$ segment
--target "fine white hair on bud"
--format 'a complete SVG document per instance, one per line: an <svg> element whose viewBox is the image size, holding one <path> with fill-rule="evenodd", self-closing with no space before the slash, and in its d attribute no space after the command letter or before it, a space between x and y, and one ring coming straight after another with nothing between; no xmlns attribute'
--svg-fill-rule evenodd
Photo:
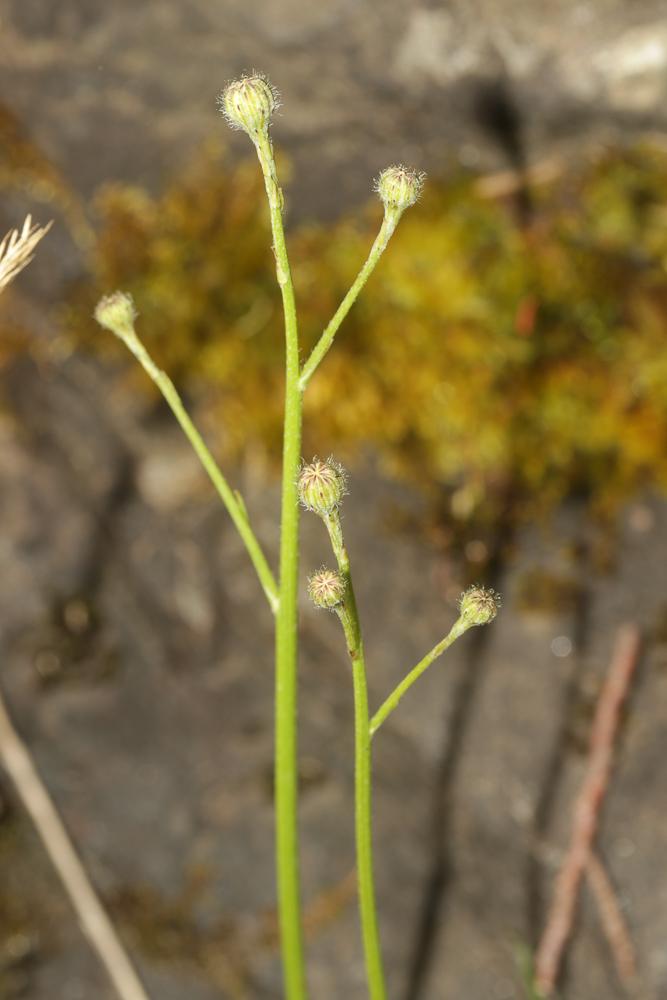
<svg viewBox="0 0 667 1000"><path fill-rule="evenodd" d="M305 509L325 517L339 508L347 491L347 478L345 472L341 466L330 458L326 462L314 457L311 463L302 465L297 484L300 503Z"/></svg>
<svg viewBox="0 0 667 1000"><path fill-rule="evenodd" d="M132 297L129 293L117 291L102 298L98 303L94 312L94 317L100 325L109 330L122 339L132 335L137 314Z"/></svg>
<svg viewBox="0 0 667 1000"><path fill-rule="evenodd" d="M422 172L415 171L402 165L394 165L383 170L375 181L375 189L385 207L385 211L402 212L417 201L421 193L426 175Z"/></svg>
<svg viewBox="0 0 667 1000"><path fill-rule="evenodd" d="M252 138L263 132L267 132L272 115L279 105L277 91L263 75L253 73L230 82L218 98L218 104L229 125L233 128L243 130Z"/></svg>
<svg viewBox="0 0 667 1000"><path fill-rule="evenodd" d="M487 624L494 620L501 604L501 597L492 589L488 589L477 585L473 585L462 593L459 602L460 619L468 626L481 625Z"/></svg>
<svg viewBox="0 0 667 1000"><path fill-rule="evenodd" d="M344 578L338 571L323 568L310 577L308 581L308 595L316 607L329 610L335 610L343 604L345 596L346 587Z"/></svg>

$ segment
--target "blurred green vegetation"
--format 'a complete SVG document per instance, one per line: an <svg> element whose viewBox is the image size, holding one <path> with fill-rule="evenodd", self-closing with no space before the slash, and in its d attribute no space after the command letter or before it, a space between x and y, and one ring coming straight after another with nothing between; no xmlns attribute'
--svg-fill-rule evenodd
<svg viewBox="0 0 667 1000"><path fill-rule="evenodd" d="M471 175L429 180L422 202L407 212L385 256L311 384L306 399L305 454L330 452L347 461L372 450L387 472L415 483L438 499L440 515L476 525L494 523L501 507L516 521L546 513L568 495L584 497L598 516L612 515L619 502L641 490L667 487L667 152L645 145L626 150L608 151L533 188L529 221L517 209L514 195L488 197L488 187ZM261 180L255 162L231 163L221 148L210 144L157 196L123 185L108 185L98 194L99 237L92 255L93 280L77 290L65 315L75 336L99 345L102 337L90 318L96 297L119 287L132 293L140 313L140 332L151 352L191 399L203 401L211 425L220 430L215 448L234 458L250 447L278 465L282 400L282 323ZM289 233L305 354L338 304L366 255L381 216L380 204L370 205L330 226L301 226Z"/></svg>

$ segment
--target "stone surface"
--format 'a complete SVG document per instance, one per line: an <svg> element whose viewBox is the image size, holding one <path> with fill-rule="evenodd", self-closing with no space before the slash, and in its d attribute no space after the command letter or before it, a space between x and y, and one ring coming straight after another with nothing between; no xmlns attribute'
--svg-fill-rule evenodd
<svg viewBox="0 0 667 1000"><path fill-rule="evenodd" d="M275 127L276 141L294 158L292 216L326 216L368 196L371 178L387 163L405 161L435 173L457 160L480 170L516 166L516 156L532 161L561 152L576 155L582 146L666 126L667 38L662 0L556 0L538 5L528 0L454 0L445 5L413 0L380 4L343 0L307 5L295 0L233 0L212 4L208 0L117 2L66 0L47 6L37 0L6 0L2 21L0 83L3 100L78 191L88 197L99 184L121 178L155 186L206 138L225 129L215 110L215 96L228 79L255 66L267 73L283 94L283 107ZM247 152L245 136L228 136L236 152Z"/></svg>
<svg viewBox="0 0 667 1000"><path fill-rule="evenodd" d="M45 377L28 363L15 366L8 381L16 417L4 421L0 457L3 572L0 578L2 682L12 713L154 996L193 1000L280 996L275 936L271 799L272 717L271 621L239 541L172 427L106 389L107 374L74 356ZM634 619L645 629L648 645L620 742L618 765L601 832L601 849L624 904L650 997L665 991L664 805L665 617L665 502L633 504L620 524L616 566L604 576L571 562L583 533L577 508L562 513L549 531L526 531L501 583L506 603L495 625L468 636L412 690L376 739L375 796L378 893L392 997L433 1000L462 994L475 1000L520 998L515 949L533 943L543 922L556 864L567 842L571 804L584 771L583 750L594 697L606 668L618 622ZM313 996L365 996L353 885L351 692L344 650L335 617L302 607L301 762L304 893L313 923L310 944ZM452 622L456 578L424 540L392 530L387 512L398 504L419 514L420 500L360 469L354 471L344 519L367 636L371 700L374 705ZM40 999L113 996L77 927L34 834L16 804L0 826L0 855L11 873L2 914L7 996ZM570 1000L623 999L593 905L585 899L562 995ZM236 473L259 533L275 558L276 486ZM580 598L526 612L525 578L536 571L553 576L564 595L574 575ZM314 517L305 517L303 575L328 557L323 530ZM155 490L168 465L180 482Z"/></svg>
<svg viewBox="0 0 667 1000"><path fill-rule="evenodd" d="M16 721L150 988L162 1000L265 999L280 997L273 905L271 622L240 543L170 420L119 393L108 371L76 356L60 363L54 351L39 363L18 362L4 371L0 442L0 680ZM367 197L372 176L389 161L406 160L436 173L455 160L486 171L578 153L589 144L665 128L667 43L661 0L555 0L542 5L524 0L303 4L294 0L142 2L6 0L2 15L0 82L4 103L85 203L100 184L120 178L156 187L207 137L224 128L215 111L215 95L228 78L250 67L265 69L284 94L275 136L294 161L289 217L330 216ZM636 941L647 998L667 997L664 783L667 634L666 502L648 498L630 506L620 527L616 563L605 575L571 559L585 532L576 507L563 512L548 533L525 532L502 582L506 606L493 628L469 636L422 679L378 737L375 751L377 878L392 1000L519 1000L516 946L534 943L545 916L553 876L568 836L571 805L583 772L586 729L619 621L634 619L644 628L648 644L625 724L599 842ZM304 892L309 907L312 990L317 999L365 996L353 884L351 694L345 653L334 617L302 608L301 761ZM451 624L457 574L425 540L390 529L387 510L401 504L419 518L420 500L358 468L344 514L369 652L371 701L375 705ZM9 788L0 785L0 996L38 1000L112 999L113 994L77 926L39 843ZM562 994L570 1000L622 999L591 899L585 898ZM260 535L275 561L277 489L247 469L236 474ZM526 576L534 570L576 582L577 601L526 613L520 597ZM81 271L76 249L61 239L42 292L56 302L58 288ZM320 524L305 518L303 575L329 558ZM248 152L243 136L228 136L236 154Z"/></svg>

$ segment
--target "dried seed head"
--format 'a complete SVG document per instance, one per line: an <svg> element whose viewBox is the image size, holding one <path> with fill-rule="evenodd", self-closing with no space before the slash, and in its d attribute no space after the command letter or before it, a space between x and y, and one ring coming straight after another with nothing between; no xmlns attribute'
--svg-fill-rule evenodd
<svg viewBox="0 0 667 1000"><path fill-rule="evenodd" d="M116 291L100 300L95 308L94 317L100 325L109 330L122 339L126 339L133 334L135 320L137 315L131 295L120 291Z"/></svg>
<svg viewBox="0 0 667 1000"><path fill-rule="evenodd" d="M29 214L25 219L21 230L15 229L9 232L0 243L0 291L12 281L33 259L35 247L48 232L52 225L50 221L44 228L33 224Z"/></svg>
<svg viewBox="0 0 667 1000"><path fill-rule="evenodd" d="M345 595L345 580L339 572L323 568L308 579L308 594L316 607L330 610L334 610L342 605Z"/></svg>
<svg viewBox="0 0 667 1000"><path fill-rule="evenodd" d="M303 466L298 479L298 487L299 499L304 508L314 512L321 516L326 516L339 507L346 492L346 476L343 468L331 459L324 461L315 458L311 463Z"/></svg>
<svg viewBox="0 0 667 1000"><path fill-rule="evenodd" d="M386 211L402 212L416 202L420 196L426 174L409 169L402 165L396 165L387 168L381 172L375 183L375 189L384 205Z"/></svg>
<svg viewBox="0 0 667 1000"><path fill-rule="evenodd" d="M219 106L230 127L245 131L252 139L259 133L267 131L272 114L278 106L278 98L277 93L270 83L261 75L254 74L229 83L218 99Z"/></svg>
<svg viewBox="0 0 667 1000"><path fill-rule="evenodd" d="M496 616L501 603L500 595L496 594L494 590L474 585L463 593L459 601L460 620L462 619L467 626L483 625L492 621Z"/></svg>

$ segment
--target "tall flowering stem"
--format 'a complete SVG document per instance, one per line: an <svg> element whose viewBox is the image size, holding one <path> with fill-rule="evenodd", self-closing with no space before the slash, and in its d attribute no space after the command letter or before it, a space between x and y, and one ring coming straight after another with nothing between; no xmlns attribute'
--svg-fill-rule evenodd
<svg viewBox="0 0 667 1000"><path fill-rule="evenodd" d="M246 546L276 620L275 651L275 790L278 903L284 983L286 1000L307 1000L301 913L297 800L297 667L298 639L299 499L310 509L327 511L326 522L339 566L338 573L330 571L311 581L310 595L319 606L334 608L341 618L352 663L355 707L356 823L360 911L371 1000L385 1000L386 992L377 924L372 870L370 729L364 652L354 593L337 510L346 485L339 467L319 462L306 493L300 492L305 483L299 474L304 390L331 346L340 326L380 258L403 213L418 198L424 177L399 165L382 171L375 187L384 206L384 219L366 262L302 368L300 364L296 306L283 226L284 201L278 180L269 127L278 96L266 79L254 74L230 83L220 97L220 107L230 125L247 133L255 147L262 170L268 202L277 278L283 302L285 337L285 389L279 575L277 584L252 529L241 497L231 489L185 409L170 378L155 365L136 334L134 305L128 295L119 291L99 302L96 312L97 321L123 339L161 391L214 484Z"/></svg>
<svg viewBox="0 0 667 1000"><path fill-rule="evenodd" d="M246 131L255 146L263 174L269 208L277 278L282 297L285 335L285 383L280 540L279 599L276 619L275 650L275 741L274 774L276 820L276 855L279 915L285 992L288 1000L304 1000L307 992L303 946L299 872L297 722L299 511L297 484L301 453L303 398L299 382L300 368L296 305L283 225L284 199L279 185L268 125L277 102L275 91L262 77L254 76L231 83L221 98L223 109L231 124Z"/></svg>
<svg viewBox="0 0 667 1000"><path fill-rule="evenodd" d="M299 383L299 350L295 299L284 235L282 216L283 199L278 183L270 138L264 132L255 143L264 176L269 203L277 277L283 300L286 351L280 544L279 605L276 621L275 724L275 777L278 891L285 988L288 1000L299 1000L307 995L304 967L300 906L299 851L297 809L297 706L299 511L296 484L301 456L303 398Z"/></svg>

